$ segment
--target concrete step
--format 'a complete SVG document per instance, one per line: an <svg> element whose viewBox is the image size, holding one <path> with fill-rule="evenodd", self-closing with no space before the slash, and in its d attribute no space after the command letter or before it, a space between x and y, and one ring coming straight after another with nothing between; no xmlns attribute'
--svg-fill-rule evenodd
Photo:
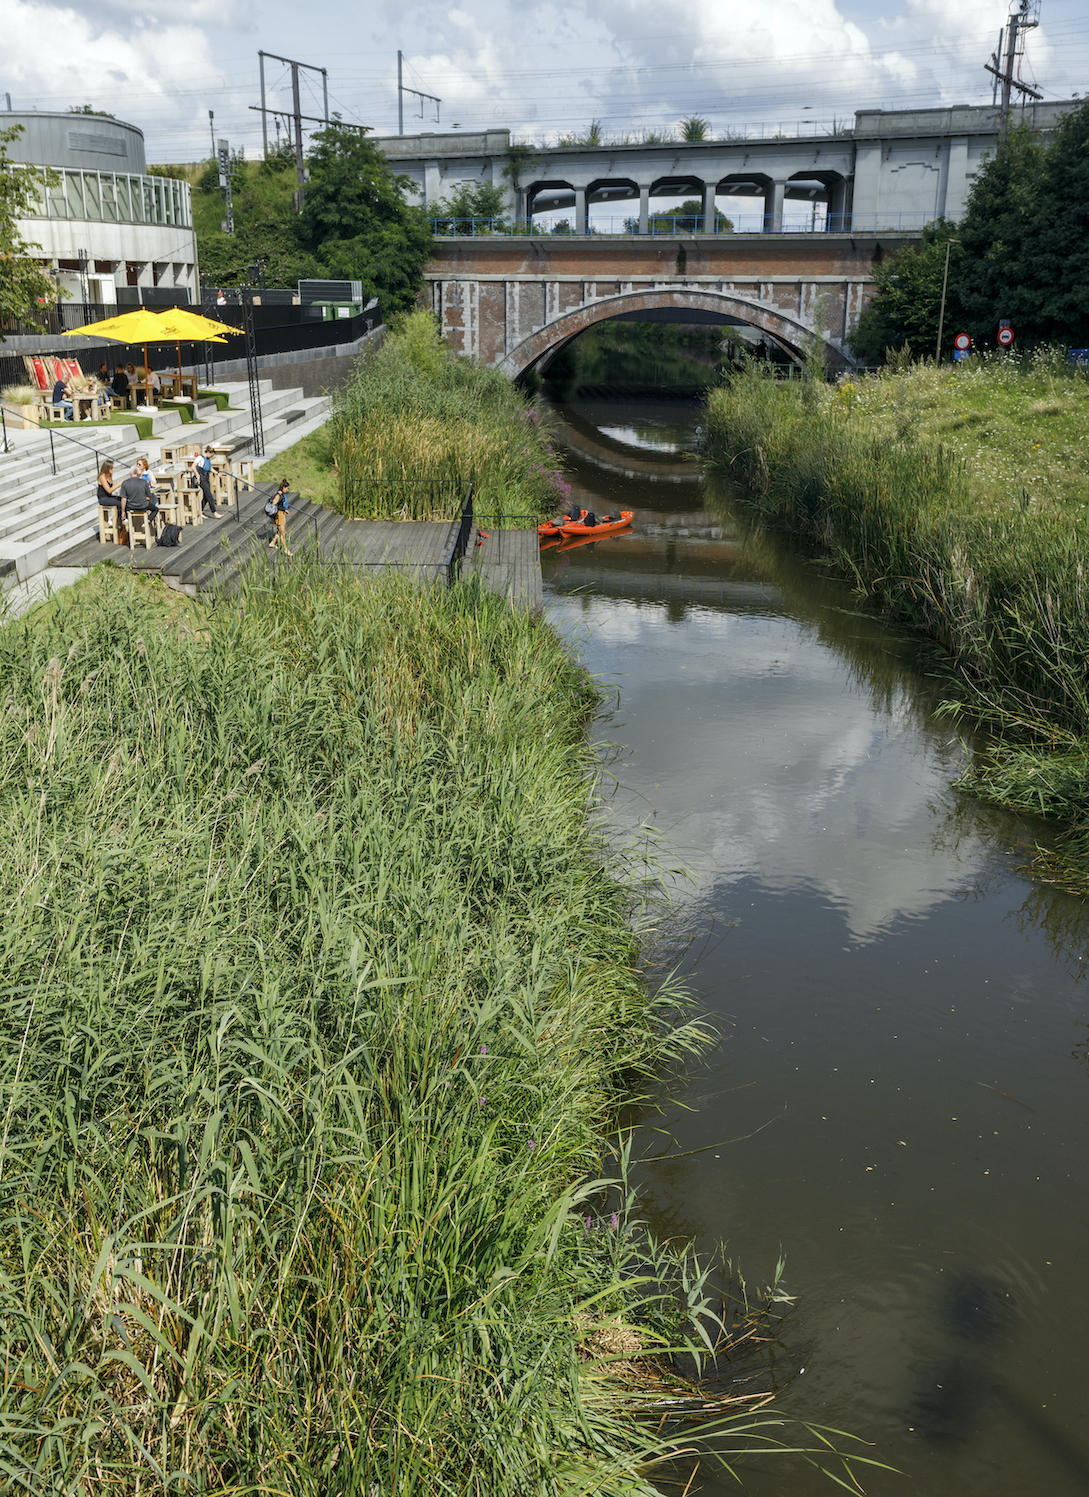
<svg viewBox="0 0 1089 1497"><path fill-rule="evenodd" d="M13 516L28 512L37 504L47 502L70 490L78 489L94 497L96 491L97 469L91 464L85 467L70 467L54 475L48 467L33 470L10 482L0 477L0 534L4 533L3 526L10 525ZM126 453L122 452L114 457L115 472L124 471L136 461L136 453L133 449Z"/></svg>

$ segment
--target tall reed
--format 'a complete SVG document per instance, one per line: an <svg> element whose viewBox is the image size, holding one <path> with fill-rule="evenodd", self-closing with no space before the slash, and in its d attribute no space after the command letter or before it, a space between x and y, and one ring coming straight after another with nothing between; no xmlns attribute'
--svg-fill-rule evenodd
<svg viewBox="0 0 1089 1497"><path fill-rule="evenodd" d="M330 449L339 474L340 508L356 518L453 519L458 515L469 483L474 485L475 509L485 523L527 529L555 510L570 492L537 410L505 376L468 359L454 357L440 341L435 319L425 312L412 313L373 356L361 362L339 398L330 426Z"/></svg>
<svg viewBox="0 0 1089 1497"><path fill-rule="evenodd" d="M290 572L258 567L231 602L182 604L159 586L107 568L0 632L0 808L2 927L0 934L0 1467L12 1491L357 1494L647 1494L656 1463L676 1455L684 1430L660 1422L661 1407L724 1415L735 1447L757 1448L776 1432L759 1421L763 1394L697 1388L654 1352L684 1345L703 1353L723 1332L706 1267L655 1245L598 1177L615 1111L657 1067L701 1047L705 1036L669 985L647 992L637 970L632 901L589 830L595 782L570 767L596 694L551 630L475 588L421 590L394 578L370 585L299 555Z"/></svg>

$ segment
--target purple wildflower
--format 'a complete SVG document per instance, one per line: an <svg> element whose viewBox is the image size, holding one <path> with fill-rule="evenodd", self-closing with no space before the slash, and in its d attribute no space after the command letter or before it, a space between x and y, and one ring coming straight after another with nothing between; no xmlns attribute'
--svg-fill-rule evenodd
<svg viewBox="0 0 1089 1497"><path fill-rule="evenodd" d="M479 1052L482 1056L483 1055L487 1054L487 1048L488 1048L486 1044L481 1044Z"/></svg>
<svg viewBox="0 0 1089 1497"><path fill-rule="evenodd" d="M615 1231L618 1229L618 1215L614 1212L611 1216L610 1223L611 1229Z"/></svg>
<svg viewBox="0 0 1089 1497"><path fill-rule="evenodd" d="M528 1142L528 1148L531 1150L535 1149L536 1145L536 1141L532 1138Z"/></svg>

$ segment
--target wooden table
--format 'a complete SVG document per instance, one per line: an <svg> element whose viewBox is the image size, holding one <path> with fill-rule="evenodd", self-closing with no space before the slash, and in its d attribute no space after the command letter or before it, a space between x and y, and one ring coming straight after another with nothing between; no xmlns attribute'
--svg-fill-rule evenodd
<svg viewBox="0 0 1089 1497"><path fill-rule="evenodd" d="M178 463L180 459L186 458L199 452L199 445L191 442L173 441L162 445L160 452L161 463L168 465ZM187 470L183 464L183 470Z"/></svg>

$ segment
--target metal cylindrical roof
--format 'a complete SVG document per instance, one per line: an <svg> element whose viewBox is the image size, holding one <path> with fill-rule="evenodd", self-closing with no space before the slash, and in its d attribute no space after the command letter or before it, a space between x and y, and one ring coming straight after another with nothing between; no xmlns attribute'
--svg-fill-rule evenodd
<svg viewBox="0 0 1089 1497"><path fill-rule="evenodd" d="M140 173L147 172L143 132L137 126L109 117L68 112L0 111L0 130L19 124L25 131L6 147L9 160L41 166Z"/></svg>

